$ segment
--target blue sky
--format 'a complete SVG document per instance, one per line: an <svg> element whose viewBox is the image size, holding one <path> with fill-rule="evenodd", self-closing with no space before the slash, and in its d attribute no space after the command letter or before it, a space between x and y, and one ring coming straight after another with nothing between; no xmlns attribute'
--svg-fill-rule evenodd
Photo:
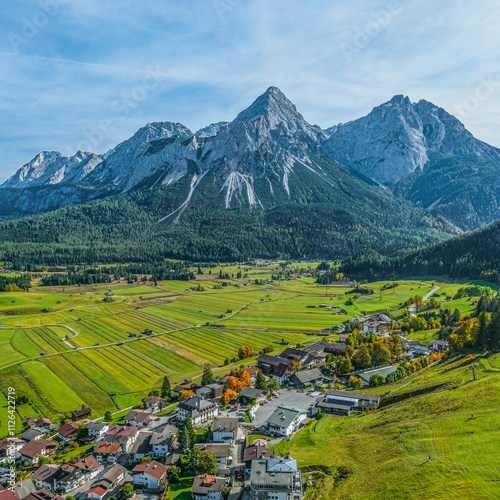
<svg viewBox="0 0 500 500"><path fill-rule="evenodd" d="M4 4L0 24L0 179L5 179L41 150L58 150L68 155L85 148L101 154L134 133L139 128L150 121L179 121L194 131L212 122L231 119L271 85L278 86L295 104L308 121L326 127L360 117L396 94L406 94L414 101L424 98L456 114L477 137L500 148L500 79L499 6L493 1L472 2L464 0L359 0L355 1L317 0L307 2L296 0L134 0L32 0Z"/></svg>

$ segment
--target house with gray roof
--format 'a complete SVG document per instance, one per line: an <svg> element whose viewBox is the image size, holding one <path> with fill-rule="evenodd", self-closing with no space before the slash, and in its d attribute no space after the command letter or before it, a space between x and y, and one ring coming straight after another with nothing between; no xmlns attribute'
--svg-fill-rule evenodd
<svg viewBox="0 0 500 500"><path fill-rule="evenodd" d="M295 386L303 388L308 387L322 383L324 379L323 373L317 368L311 369L305 369L294 373L290 378L290 382Z"/></svg>
<svg viewBox="0 0 500 500"><path fill-rule="evenodd" d="M284 407L278 407L266 421L266 425L269 432L275 435L288 437L295 433L299 428L302 420L300 411Z"/></svg>

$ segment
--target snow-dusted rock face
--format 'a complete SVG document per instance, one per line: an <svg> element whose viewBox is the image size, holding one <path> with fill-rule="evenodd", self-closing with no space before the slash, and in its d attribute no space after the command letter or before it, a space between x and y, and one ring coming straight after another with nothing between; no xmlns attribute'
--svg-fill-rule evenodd
<svg viewBox="0 0 500 500"><path fill-rule="evenodd" d="M398 95L388 102L375 108L366 116L354 121L327 129L328 138L323 143L323 147L337 160L382 184L389 184L397 181L418 169L423 169L427 163L429 150L449 155L461 155L474 154L486 159L499 162L500 158L500 151L474 138L458 119L429 102L423 100L418 103L411 103L408 97Z"/></svg>
<svg viewBox="0 0 500 500"><path fill-rule="evenodd" d="M215 136L222 127L226 127L229 123L230 122L226 122L222 121L223 122L219 122L211 124L206 127L200 129L194 134L199 138L206 138Z"/></svg>
<svg viewBox="0 0 500 500"><path fill-rule="evenodd" d="M103 160L102 156L79 151L73 157L66 157L58 152L49 152L45 151L36 155L34 159L24 165L10 178L1 187L19 188L59 184L63 183L78 182L84 178L98 166Z"/></svg>
<svg viewBox="0 0 500 500"><path fill-rule="evenodd" d="M381 184L394 184L413 172L425 169L431 154L468 156L472 154L500 165L500 151L475 139L454 116L426 101L411 103L407 97L399 95L360 119L323 130L307 122L289 99L276 87L271 87L231 122L214 123L193 133L182 124L167 122L150 123L103 155L79 152L68 158L57 152L41 152L0 187L22 191L29 187L26 194L3 192L4 199L15 200L25 213L52 209L95 198L129 191L135 188L146 189L163 186L181 193L182 204L170 214L161 214L162 220L169 219L177 223L196 192L208 193L227 209L242 206L258 209L304 200L327 187L348 193L359 179L353 172L338 166L338 161ZM39 202L34 189L44 188L45 203ZM436 191L434 200L439 206L442 194Z"/></svg>

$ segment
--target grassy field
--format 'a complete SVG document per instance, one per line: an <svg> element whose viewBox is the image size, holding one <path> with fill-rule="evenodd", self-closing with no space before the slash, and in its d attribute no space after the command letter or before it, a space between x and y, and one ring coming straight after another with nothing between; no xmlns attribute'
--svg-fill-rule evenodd
<svg viewBox="0 0 500 500"><path fill-rule="evenodd" d="M347 466L351 472L350 476L334 485L332 477L322 477L307 491L307 498L324 499L442 499L500 499L500 370L500 354L489 358L475 355L470 357L460 356L434 366L398 383L367 391L383 396L381 408L372 412L344 417L324 417L318 424L312 423L290 440L280 443L274 450L278 453L291 452L301 467L308 467L312 470L319 465L338 467ZM467 368L473 362L478 363L477 380L472 382L472 374Z"/></svg>
<svg viewBox="0 0 500 500"><path fill-rule="evenodd" d="M118 412L136 404L167 375L173 384L181 382L187 377L197 378L207 362L219 375L228 372L223 361L237 357L238 346L249 345L256 352L271 345L277 353L282 339L293 345L314 339L321 329L332 327L360 314L389 311L396 319L403 313L402 303L415 294L423 295L430 290L430 286L404 281L395 289L380 291L385 282L368 284L376 293L362 296L351 305L346 305L349 284L319 286L310 278L256 285L254 279L270 276L278 270L277 266L245 268L222 266L223 272L236 275L239 270L248 278L218 280L218 268L213 279L200 281L208 288L203 292L191 291L196 282L166 281L157 285L120 283L66 287L43 287L36 285L28 292L8 292L0 294L0 407L5 408L4 398L8 387L14 387L18 395L25 395L30 402L18 407L18 430L23 419L30 415L56 418L87 404L94 409L94 416L101 416L107 411ZM461 285L426 277L426 283L434 283L453 296ZM462 299L446 303L449 308L458 307L464 312L474 309L473 301ZM414 339L429 341L434 337L434 331L414 332ZM322 304L346 309L347 315L321 307L311 308L306 306ZM110 291L115 294L115 302L104 302L104 293ZM0 418L0 437L5 434L6 418ZM139 336L146 329L154 330L155 336ZM228 286L218 287L227 281ZM128 332L138 335L130 337Z"/></svg>

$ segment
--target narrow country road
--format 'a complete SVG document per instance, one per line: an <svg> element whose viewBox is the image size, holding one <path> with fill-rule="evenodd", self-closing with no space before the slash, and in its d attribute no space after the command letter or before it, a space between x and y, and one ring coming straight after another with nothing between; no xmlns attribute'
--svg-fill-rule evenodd
<svg viewBox="0 0 500 500"><path fill-rule="evenodd" d="M433 294L437 292L440 288L439 286L435 286L434 288L423 297L423 302L428 301ZM411 317L416 317L415 311L416 305L414 304L409 308L409 312ZM408 283L412 283L420 285L433 287L432 286L432 284L423 283L417 282L410 282Z"/></svg>

